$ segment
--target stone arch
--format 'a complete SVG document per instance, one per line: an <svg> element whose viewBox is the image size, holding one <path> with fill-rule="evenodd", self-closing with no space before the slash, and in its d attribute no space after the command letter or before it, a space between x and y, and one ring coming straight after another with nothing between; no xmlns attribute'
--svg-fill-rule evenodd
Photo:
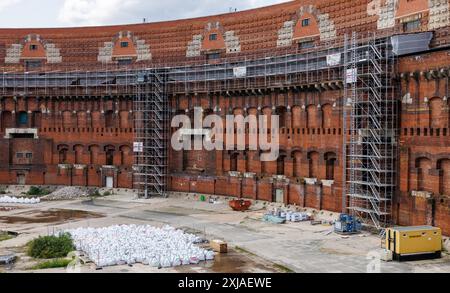
<svg viewBox="0 0 450 293"><path fill-rule="evenodd" d="M441 98L437 97L435 97L429 100L429 106L430 128L445 128L446 126L444 114L444 102Z"/></svg>
<svg viewBox="0 0 450 293"><path fill-rule="evenodd" d="M445 195L450 195L450 159L446 158L447 159L442 159L438 161L437 165L437 169L440 170L439 183L439 190L440 194Z"/></svg>
<svg viewBox="0 0 450 293"><path fill-rule="evenodd" d="M311 178L318 178L319 176L319 166L320 154L316 151L310 151L307 156L309 163L309 172L308 177Z"/></svg>
<svg viewBox="0 0 450 293"><path fill-rule="evenodd" d="M416 159L415 163L417 170L417 186L419 191L425 191L432 192L433 190L433 185L432 181L430 177L430 171L432 168L432 160L426 157L420 157Z"/></svg>

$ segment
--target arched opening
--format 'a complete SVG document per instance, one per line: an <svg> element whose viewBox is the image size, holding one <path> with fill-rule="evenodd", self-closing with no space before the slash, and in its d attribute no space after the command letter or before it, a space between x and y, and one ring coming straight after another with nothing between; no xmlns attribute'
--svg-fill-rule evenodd
<svg viewBox="0 0 450 293"><path fill-rule="evenodd" d="M307 128L318 128L317 117L317 106L315 105L311 105L306 108L307 113Z"/></svg>
<svg viewBox="0 0 450 293"><path fill-rule="evenodd" d="M109 166L113 166L114 164L114 160L115 148L112 146L106 146L105 149L106 161L106 165Z"/></svg>
<svg viewBox="0 0 450 293"><path fill-rule="evenodd" d="M82 111L79 111L77 114L77 128L86 128L87 126L87 119L86 112Z"/></svg>
<svg viewBox="0 0 450 293"><path fill-rule="evenodd" d="M114 112L110 110L105 113L105 127L108 128L113 128L115 127L114 120Z"/></svg>
<svg viewBox="0 0 450 293"><path fill-rule="evenodd" d="M19 112L17 118L17 123L18 127L28 127L28 113L23 111L21 112Z"/></svg>
<svg viewBox="0 0 450 293"><path fill-rule="evenodd" d="M336 154L332 152L328 153L326 153L324 157L326 164L326 180L335 180L335 167L337 159Z"/></svg>
<svg viewBox="0 0 450 293"><path fill-rule="evenodd" d="M121 158L121 162L120 162L122 166L128 165L129 161L129 159L128 161L131 152L131 148L128 146L123 146L120 148Z"/></svg>
<svg viewBox="0 0 450 293"><path fill-rule="evenodd" d="M326 104L322 106L323 120L323 128L328 129L333 127L332 122L332 106L328 104Z"/></svg>
<svg viewBox="0 0 450 293"><path fill-rule="evenodd" d="M286 155L284 154L280 154L277 160L277 175L284 175L285 173L285 161Z"/></svg>
<svg viewBox="0 0 450 293"><path fill-rule="evenodd" d="M64 111L63 114L63 127L66 128L73 128L72 113L69 111Z"/></svg>
<svg viewBox="0 0 450 293"><path fill-rule="evenodd" d="M59 164L67 164L68 162L68 146L64 145L60 146L58 146Z"/></svg>
<svg viewBox="0 0 450 293"><path fill-rule="evenodd" d="M443 159L439 161L437 167L439 171L440 169L439 187L439 191L441 195L450 195L450 159Z"/></svg>
<svg viewBox="0 0 450 293"><path fill-rule="evenodd" d="M293 176L296 177L301 177L301 157L302 153L299 151L295 151L292 153L293 167Z"/></svg>
<svg viewBox="0 0 450 293"><path fill-rule="evenodd" d="M417 186L419 191L425 191L432 192L432 180L428 177L430 177L429 173L432 167L432 163L430 159L423 157L422 158L418 158L416 161L417 175ZM430 182L431 181L431 185Z"/></svg>
<svg viewBox="0 0 450 293"><path fill-rule="evenodd" d="M308 154L309 166L309 178L318 178L319 172L319 158L320 156L318 152L311 152Z"/></svg>
<svg viewBox="0 0 450 293"><path fill-rule="evenodd" d="M294 106L292 109L292 120L293 128L300 128L302 127L301 114L302 110L301 107L297 106Z"/></svg>
<svg viewBox="0 0 450 293"><path fill-rule="evenodd" d="M100 149L99 146L95 145L89 147L90 157L90 164L93 165L98 163L98 154Z"/></svg>
<svg viewBox="0 0 450 293"><path fill-rule="evenodd" d="M74 145L75 160L75 164L82 164L83 158L84 147L81 145L76 145L75 147Z"/></svg>
<svg viewBox="0 0 450 293"><path fill-rule="evenodd" d="M9 111L3 111L2 114L1 123L2 121L2 130L5 130L7 128L12 128L14 123L13 124L12 113Z"/></svg>
<svg viewBox="0 0 450 293"><path fill-rule="evenodd" d="M231 153L230 156L230 171L234 171L234 172L238 171L238 158L239 154L237 153Z"/></svg>
<svg viewBox="0 0 450 293"><path fill-rule="evenodd" d="M41 112L37 111L36 111L32 113L32 127L35 128L40 128L42 125L42 116Z"/></svg>
<svg viewBox="0 0 450 293"><path fill-rule="evenodd" d="M445 122L444 111L444 104L442 99L438 97L436 97L431 99L429 103L430 119L430 127L433 128L444 128L446 127Z"/></svg>
<svg viewBox="0 0 450 293"><path fill-rule="evenodd" d="M286 127L287 123L286 121L287 119L287 108L283 106L280 106L276 108L276 115L280 116L279 117L279 128L283 128Z"/></svg>

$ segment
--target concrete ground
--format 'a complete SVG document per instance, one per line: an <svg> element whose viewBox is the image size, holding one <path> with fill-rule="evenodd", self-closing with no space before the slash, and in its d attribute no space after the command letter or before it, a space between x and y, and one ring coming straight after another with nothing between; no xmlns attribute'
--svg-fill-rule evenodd
<svg viewBox="0 0 450 293"><path fill-rule="evenodd" d="M208 239L221 239L227 241L232 248L230 254L218 256L216 261L193 266L157 270L144 265L126 266L118 266L97 271L93 265L84 265L81 272L223 272L227 273L250 272L283 272L290 271L302 273L318 273L377 272L390 273L411 272L450 273L450 257L446 256L442 259L402 263L377 261L373 259L381 247L381 239L368 233L347 237L331 233L332 227L323 225L313 226L308 222L278 225L262 222L261 218L264 212L264 204L258 203L251 211L244 213L232 212L225 201L214 204L179 195L164 199L137 200L132 193L121 191L115 195L102 199L48 202L7 211L0 209L0 230L19 232L19 236L13 239L0 242L0 256L11 252L18 253L20 259L13 268L0 267L0 271L24 272L35 262L24 255L24 247L26 243L39 235L46 235L55 231L80 227L103 227L118 224L147 224L156 226L169 225L203 235ZM332 217L332 214L322 213L321 217ZM44 272L60 272L65 270L57 269Z"/></svg>

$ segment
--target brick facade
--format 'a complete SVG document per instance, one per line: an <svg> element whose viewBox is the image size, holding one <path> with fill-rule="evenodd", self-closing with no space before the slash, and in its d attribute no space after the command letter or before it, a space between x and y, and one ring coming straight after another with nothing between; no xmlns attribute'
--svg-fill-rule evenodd
<svg viewBox="0 0 450 293"><path fill-rule="evenodd" d="M301 0L254 10L195 19L137 25L62 29L0 29L0 67L5 72L29 70L27 60L42 60L35 71L68 70L155 66L171 64L204 64L213 52L218 59L297 52L304 47L341 39L345 33L355 31L359 33L374 32L381 36L404 32L433 31L432 51L400 58L398 68L400 142L398 161L398 192L394 202L394 222L403 225L433 224L441 227L446 234L450 234L450 140L449 85L450 51L444 49L449 41L449 2L440 0L382 1L361 1ZM176 191L223 195L270 201L341 212L344 205L342 197L343 177L343 88L338 85L319 89L297 85L261 88L250 93L237 91L197 92L181 85L182 91L174 89L169 93L172 113L193 113L195 107L201 107L205 113L215 113L224 119L227 114L277 114L281 116L280 140L281 144L281 159L274 162L260 162L261 153L256 151L170 151L170 188ZM115 187L133 188L132 170L133 114L132 97L112 94L108 96L79 95L67 97L33 97L24 95L0 96L0 184L13 184L105 186L108 178L112 178ZM35 129L37 133L7 136L7 129Z"/></svg>

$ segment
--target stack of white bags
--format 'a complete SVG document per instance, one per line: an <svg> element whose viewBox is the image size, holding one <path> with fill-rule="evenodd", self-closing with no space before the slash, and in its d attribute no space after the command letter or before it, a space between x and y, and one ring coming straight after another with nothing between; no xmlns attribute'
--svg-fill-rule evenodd
<svg viewBox="0 0 450 293"><path fill-rule="evenodd" d="M40 198L19 198L7 196L2 196L4 197L0 197L0 203L15 204L36 204L40 203Z"/></svg>
<svg viewBox="0 0 450 293"><path fill-rule="evenodd" d="M162 228L157 228L150 226L122 225L98 229L90 228L82 228L66 231L71 234L74 244L79 251L83 251L97 266L102 267L139 263L150 266L160 268L174 267L183 265L196 264L202 261L213 260L215 256L214 252L199 248L194 245L199 243L201 239L194 235L185 233L172 227L167 226Z"/></svg>

